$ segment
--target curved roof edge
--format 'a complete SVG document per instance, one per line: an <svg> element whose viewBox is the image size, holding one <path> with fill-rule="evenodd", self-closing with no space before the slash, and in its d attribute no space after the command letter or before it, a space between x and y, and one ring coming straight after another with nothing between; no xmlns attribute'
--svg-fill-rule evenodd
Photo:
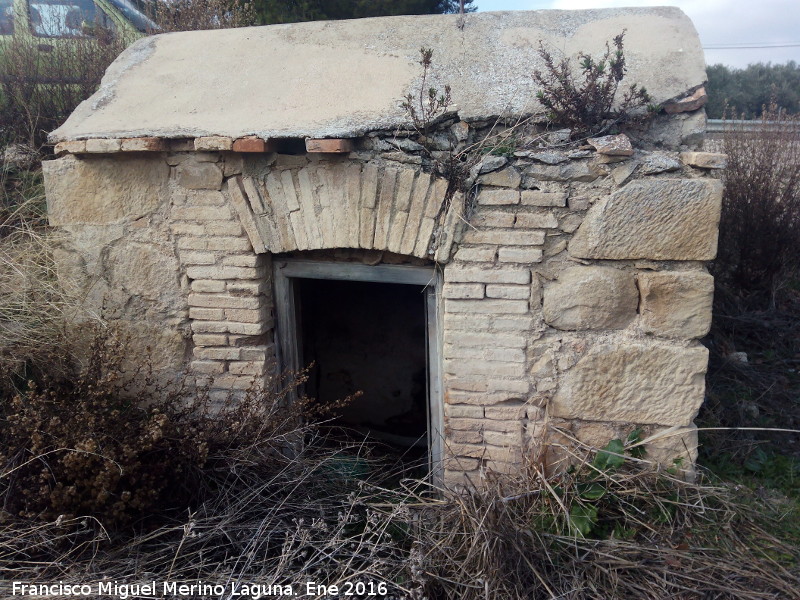
<svg viewBox="0 0 800 600"><path fill-rule="evenodd" d="M564 11L528 11L467 14L461 29L458 15L399 16L343 21L314 22L235 29L163 34L139 40L120 55L107 71L99 91L80 105L62 126L50 134L53 142L82 139L147 137L170 138L211 136L276 138L293 137L354 137L369 131L409 125L410 119L401 105L407 93L417 97L422 87L421 47L433 49L433 62L423 87L441 90L449 84L458 114L464 120L535 113L539 108L532 72L545 68L538 51L540 42L556 56L576 56L580 51L600 56L611 39L625 29L625 55L628 68L623 85L642 84L658 104L679 97L705 81L705 63L699 39L691 21L676 7Z"/></svg>

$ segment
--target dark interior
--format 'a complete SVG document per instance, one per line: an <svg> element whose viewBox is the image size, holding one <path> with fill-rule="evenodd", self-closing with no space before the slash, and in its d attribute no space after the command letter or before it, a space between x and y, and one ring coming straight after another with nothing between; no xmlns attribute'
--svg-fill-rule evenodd
<svg viewBox="0 0 800 600"><path fill-rule="evenodd" d="M427 448L427 393L425 297L423 286L353 281L297 279L298 325L302 342L302 363L315 363L304 391L321 403L332 402L360 391L364 394L337 411L337 424L399 448Z"/></svg>

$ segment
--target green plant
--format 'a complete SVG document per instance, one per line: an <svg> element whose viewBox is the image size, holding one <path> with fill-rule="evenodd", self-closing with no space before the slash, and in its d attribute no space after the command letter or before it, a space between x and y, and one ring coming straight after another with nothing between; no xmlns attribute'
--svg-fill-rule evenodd
<svg viewBox="0 0 800 600"><path fill-rule="evenodd" d="M777 452L774 448L762 443L752 448L745 449L740 456L734 456L729 453L720 453L709 460L706 466L721 478L742 483L753 489L766 488L783 494L800 502L800 460L795 457Z"/></svg>
<svg viewBox="0 0 800 600"><path fill-rule="evenodd" d="M758 476L771 488L777 489L794 496L800 498L800 460L758 447L754 450L744 462L744 469Z"/></svg>
<svg viewBox="0 0 800 600"><path fill-rule="evenodd" d="M638 530L625 519L625 510L621 511L617 505L619 498L614 496L613 474L625 465L627 457L643 460L646 454L641 438L641 429L632 431L624 442L620 439L613 439L596 453L592 461L570 469L574 479L571 483L572 489L561 499L567 503L572 502L571 506L564 516L563 525L557 533L567 533L585 538L592 537L608 537L622 531L631 536ZM563 488L555 488L556 493Z"/></svg>
<svg viewBox="0 0 800 600"><path fill-rule="evenodd" d="M504 135L496 136L496 138L484 146L479 148L480 153L498 156L502 156L510 159L514 157L514 153L520 149L522 142L516 131L513 129L504 133Z"/></svg>
<svg viewBox="0 0 800 600"><path fill-rule="evenodd" d="M633 83L624 93L618 105L615 104L618 88L626 72L623 40L625 30L613 38L614 50L607 42L605 54L597 60L583 51L578 54L580 76L575 75L569 59L565 57L558 62L540 41L539 54L545 65L544 73L538 69L533 72L533 79L541 88L535 96L549 113L549 119L555 123L571 129L573 137L592 135L607 131L613 126L630 120L634 109L647 106L652 101L645 88Z"/></svg>
<svg viewBox="0 0 800 600"><path fill-rule="evenodd" d="M572 449L574 468L546 477L540 464L529 464L527 470L513 476L489 476L477 488L438 505L429 504L423 514L415 546L422 555L418 560L424 592L427 596L453 600L467 597L522 599L569 597L594 599L647 597L652 598L683 597L754 598L765 599L777 596L797 598L799 554L790 536L781 541L770 534L783 516L783 507L760 504L744 489L711 484L704 480L687 481L641 457L643 445L639 432L633 432L626 441L617 438L595 453Z"/></svg>

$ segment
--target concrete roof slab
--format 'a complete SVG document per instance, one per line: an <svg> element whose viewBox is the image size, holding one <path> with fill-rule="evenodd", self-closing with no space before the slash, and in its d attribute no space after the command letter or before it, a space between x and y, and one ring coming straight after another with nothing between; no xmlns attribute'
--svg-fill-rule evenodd
<svg viewBox="0 0 800 600"><path fill-rule="evenodd" d="M419 49L433 48L433 64L427 85L441 90L448 84L460 117L465 120L532 113L539 109L531 73L544 67L538 52L540 39L555 55L575 56L580 50L597 56L605 50L605 44L625 28L625 50L628 72L623 84L636 83L645 86L657 103L680 96L705 81L705 65L699 39L691 21L676 7L568 11L524 11L468 14L461 29L458 15L399 16L345 21L315 22L224 30L171 33L145 38L133 44L109 67L99 91L79 106L62 127L51 133L51 141L97 138L227 136L233 138L254 135L264 138L299 137L353 137L372 130L408 125L409 120L400 103L407 93L419 94L421 73Z"/></svg>

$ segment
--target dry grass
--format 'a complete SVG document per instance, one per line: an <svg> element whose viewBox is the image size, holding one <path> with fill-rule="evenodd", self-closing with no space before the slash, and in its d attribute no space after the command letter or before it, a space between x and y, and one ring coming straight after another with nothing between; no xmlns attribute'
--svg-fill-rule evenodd
<svg viewBox="0 0 800 600"><path fill-rule="evenodd" d="M610 468L590 454L578 456L579 466L567 473L546 477L534 465L518 476L489 476L484 489L442 496L429 485L413 480L386 488L387 464L371 460L368 446L330 447L311 430L305 430L306 445L277 469L263 469L265 462L276 462L253 446L226 455L225 468L205 472L214 492L200 505L162 526L124 539L110 537L91 519L66 519L44 524L7 518L0 529L0 566L7 577L27 581L93 581L104 578L129 582L170 579L222 583L258 581L265 584L289 584L302 591L307 580L330 584L359 581L386 582L388 598L493 600L674 598L679 599L721 598L754 599L800 598L797 546L770 533L781 529L781 502L761 499L758 504L741 489L683 480L644 460L628 456L623 464ZM591 514L597 512L590 529L575 516ZM369 473L354 478L354 462Z"/></svg>
<svg viewBox="0 0 800 600"><path fill-rule="evenodd" d="M431 511L420 549L422 563L434 568L426 574L425 589L436 598L574 599L681 598L800 598L797 548L768 533L778 515L765 506L755 508L739 490L680 479L646 462L632 462L617 470L599 471L584 459L580 468L548 479L535 466L521 476L495 478L487 490L465 494ZM584 536L579 530L589 523L594 523Z"/></svg>
<svg viewBox="0 0 800 600"><path fill-rule="evenodd" d="M58 519L49 523L37 523L8 517L0 529L0 565L6 577L27 581L66 580L80 582L109 578L130 582L155 580L203 581L224 583L258 581L265 584L294 584L298 590L308 581L334 583L361 577L392 581L402 577L404 536L398 533L397 522L408 523L408 511L393 494L352 478L348 471L354 460L369 466L374 473L386 473L386 465L375 463L365 456L365 446L331 448L310 429L299 429L294 432L307 440L303 449L282 459L259 444L221 452L210 461L216 466L204 470L204 484L209 492L202 504L170 517L159 527L133 536L109 535L95 519ZM382 509L369 506L381 499Z"/></svg>
<svg viewBox="0 0 800 600"><path fill-rule="evenodd" d="M50 350L63 344L65 314L75 305L59 285L53 257L52 234L46 226L44 194L40 171L11 172L5 163L0 178L0 190L2 194L0 201L0 393L9 387L13 380L39 367L54 372L59 367L51 359Z"/></svg>

